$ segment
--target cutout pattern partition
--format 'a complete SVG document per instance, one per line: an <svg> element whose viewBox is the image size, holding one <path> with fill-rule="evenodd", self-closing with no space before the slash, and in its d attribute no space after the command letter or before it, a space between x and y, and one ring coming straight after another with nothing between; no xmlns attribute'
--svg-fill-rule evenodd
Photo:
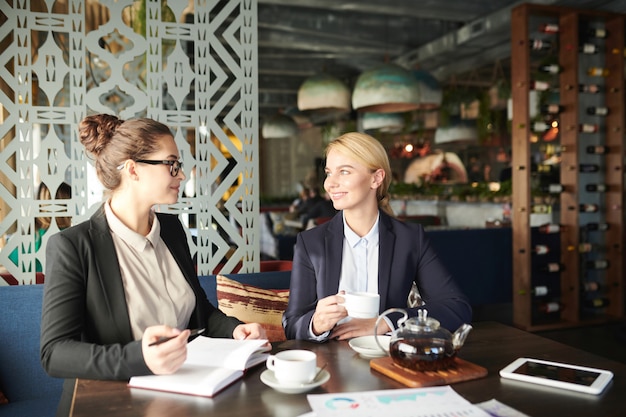
<svg viewBox="0 0 626 417"><path fill-rule="evenodd" d="M216 267L227 273L238 267L242 273L259 270L258 143L257 0L195 0L185 1L77 0L18 0L4 3L0 12L0 231L1 238L0 266L20 284L35 283L35 272L45 270L45 246L50 235L58 231L68 217L76 224L87 219L106 197L95 175L95 170L78 139L77 125L82 118L92 113L111 113L124 118L149 117L163 122L171 128L181 153L186 180L178 203L156 210L178 214L189 227L188 242L197 260L198 274L210 274ZM71 186L71 198L62 198L57 193L63 181ZM43 199L37 196L40 183L50 190L50 198ZM39 229L42 218L51 221L47 229ZM8 281L0 279L0 285L8 285Z"/></svg>

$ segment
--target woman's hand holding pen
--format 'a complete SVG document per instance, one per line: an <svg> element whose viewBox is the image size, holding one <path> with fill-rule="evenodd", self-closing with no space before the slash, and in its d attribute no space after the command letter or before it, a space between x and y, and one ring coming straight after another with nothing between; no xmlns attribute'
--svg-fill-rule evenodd
<svg viewBox="0 0 626 417"><path fill-rule="evenodd" d="M145 363L154 374L170 374L175 372L181 367L187 356L187 344L190 333L190 329L182 330L163 325L148 327L145 331L142 340L142 351ZM168 341L150 346L154 343L165 337L171 337L175 336Z"/></svg>

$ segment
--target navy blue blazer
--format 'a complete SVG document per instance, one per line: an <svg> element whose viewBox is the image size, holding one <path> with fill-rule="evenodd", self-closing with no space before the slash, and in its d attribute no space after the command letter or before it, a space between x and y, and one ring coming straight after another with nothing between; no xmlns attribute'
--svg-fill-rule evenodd
<svg viewBox="0 0 626 417"><path fill-rule="evenodd" d="M430 244L421 225L401 222L380 210L379 233L379 270L378 285L380 297L380 312L393 307L406 309L410 316L416 316L419 308L407 309L407 299L414 281L417 286L429 315L441 322L442 326L452 331L456 330L461 324L470 322L472 313L468 299L460 290L453 279L439 259ZM344 234L343 217L341 211L328 222L299 234L295 245L288 306L283 316L283 324L287 339L309 339L309 325L318 300L337 293L340 279Z"/></svg>
<svg viewBox="0 0 626 417"><path fill-rule="evenodd" d="M151 374L143 359L141 341L133 338L120 268L108 223L102 206L89 220L51 236L46 248L46 267L41 332L41 360L44 368L52 377L124 380L136 375ZM196 297L196 306L188 324L189 328L206 327L208 336L219 337L232 337L233 329L242 322L233 317L229 317L210 304L199 282L190 253L185 232L177 216L157 213L161 228L161 237L173 256Z"/></svg>

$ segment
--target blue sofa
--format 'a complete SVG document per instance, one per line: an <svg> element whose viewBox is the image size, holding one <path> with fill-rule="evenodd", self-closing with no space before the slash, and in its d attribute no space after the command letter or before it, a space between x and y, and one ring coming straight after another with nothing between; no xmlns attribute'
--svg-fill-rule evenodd
<svg viewBox="0 0 626 417"><path fill-rule="evenodd" d="M30 285L0 286L0 311L4 315L0 324L0 389L9 400L8 404L0 405L0 415L8 417L40 417L55 416L58 402L61 396L63 380L49 377L41 367L39 350L40 344L40 331L43 285Z"/></svg>
<svg viewBox="0 0 626 417"><path fill-rule="evenodd" d="M481 229L437 230L427 231L427 236L442 262L448 269L461 289L469 297L472 307L494 304L506 304L512 302L512 228L488 228Z"/></svg>
<svg viewBox="0 0 626 417"><path fill-rule="evenodd" d="M54 416L62 391L63 379L49 377L42 368L40 361L40 331L43 285L20 285L0 286L0 311L4 315L0 325L0 391L4 393L10 403L0 406L0 415L4 417L41 417ZM267 289L288 289L291 271L272 271L270 272L230 274L223 274L244 284ZM210 302L217 306L216 275L199 276L200 282Z"/></svg>

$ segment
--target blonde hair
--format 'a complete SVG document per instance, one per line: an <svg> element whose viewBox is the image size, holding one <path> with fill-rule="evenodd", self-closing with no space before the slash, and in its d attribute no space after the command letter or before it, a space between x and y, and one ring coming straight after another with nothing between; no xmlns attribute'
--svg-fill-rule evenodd
<svg viewBox="0 0 626 417"><path fill-rule="evenodd" d="M332 149L355 160L369 169L373 172L379 169L383 169L385 176L380 186L377 190L378 207L388 214L394 216L393 211L389 203L389 196L388 191L392 178L390 163L386 151L380 142L372 136L363 133L355 132L349 132L340 136L328 144L325 150L325 157Z"/></svg>

